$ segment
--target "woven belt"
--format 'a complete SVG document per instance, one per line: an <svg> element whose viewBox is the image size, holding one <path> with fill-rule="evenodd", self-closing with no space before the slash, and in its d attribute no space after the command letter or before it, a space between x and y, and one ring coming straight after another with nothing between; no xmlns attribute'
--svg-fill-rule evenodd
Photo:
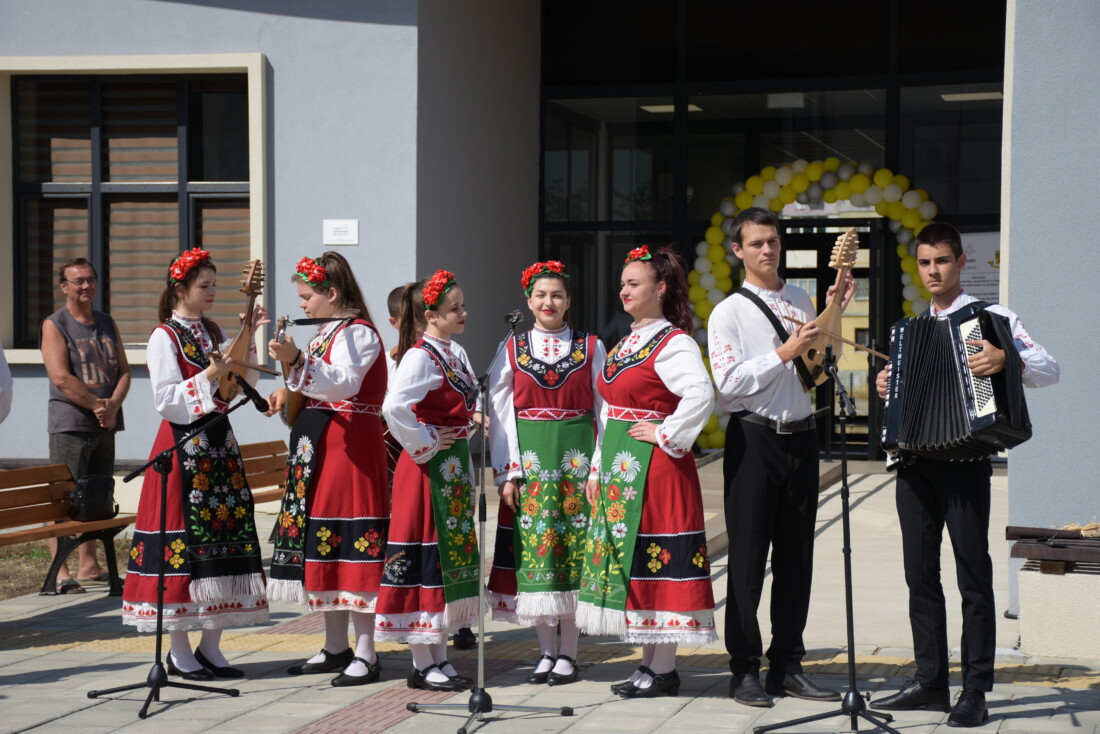
<svg viewBox="0 0 1100 734"><path fill-rule="evenodd" d="M437 431L448 430L452 430L455 440L467 439L475 432L475 428L469 425L457 426L430 425L430 427Z"/></svg>
<svg viewBox="0 0 1100 734"><path fill-rule="evenodd" d="M522 420L539 421L552 421L567 420L580 417L589 414L590 411L577 409L543 408L530 408L528 409L522 409L517 411L517 417Z"/></svg>
<svg viewBox="0 0 1100 734"><path fill-rule="evenodd" d="M750 411L743 411L738 413L734 413L730 416L736 418L743 422L750 423L764 427L778 435L788 435L812 430L816 425L812 415L804 419L793 421L775 420L762 416Z"/></svg>
<svg viewBox="0 0 1100 734"><path fill-rule="evenodd" d="M627 422L648 421L663 421L669 414L646 409L620 407L611 405L608 409L608 419Z"/></svg>
<svg viewBox="0 0 1100 734"><path fill-rule="evenodd" d="M332 410L336 412L347 413L377 415L381 415L381 405L360 403L349 401L327 402L310 399L306 407Z"/></svg>

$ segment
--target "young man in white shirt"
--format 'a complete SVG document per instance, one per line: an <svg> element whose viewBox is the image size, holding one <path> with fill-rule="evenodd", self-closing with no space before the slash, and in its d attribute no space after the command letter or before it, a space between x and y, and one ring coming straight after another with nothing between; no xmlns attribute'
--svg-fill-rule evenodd
<svg viewBox="0 0 1100 734"><path fill-rule="evenodd" d="M910 616L917 667L917 677L895 694L871 703L873 709L952 711L947 724L957 727L978 726L989 718L984 694L993 688L996 627L992 564L988 550L991 463L988 457L972 461L946 461L909 457L898 468L896 499L901 529L905 575L910 594ZM938 222L927 225L918 235L916 256L922 284L933 294L929 314L942 318L977 300L963 291L960 280L966 260L959 233L951 224ZM1018 365L1005 364L1005 352L983 339L981 351L969 357L969 367L975 376L989 376L1006 369L1019 369L1025 387L1040 387L1057 383L1060 369L1054 359L1028 335L1016 314L1000 305L990 305L987 310L1007 318L1020 359ZM962 691L953 709L949 706L946 608L940 577L940 548L946 524L956 560L958 585L963 599ZM889 365L878 374L877 389L881 398L886 396Z"/></svg>
<svg viewBox="0 0 1100 734"><path fill-rule="evenodd" d="M712 371L722 407L732 415L727 428L724 463L725 515L729 544L725 638L732 672L730 697L748 706L772 707L770 694L826 701L840 700L839 692L816 685L802 673L801 661L805 654L803 636L809 604L819 483L818 446L810 397L796 364L822 333L813 323L817 314L809 294L784 282L778 273L782 251L776 215L767 209L749 208L735 218L732 229L733 253L743 261L746 273L743 289L719 303L710 317L708 339ZM757 615L770 548L772 575L772 641L767 652L769 668L763 688L759 678L762 641ZM777 318L784 332L783 338L752 295ZM845 287L845 304L854 291L854 279Z"/></svg>

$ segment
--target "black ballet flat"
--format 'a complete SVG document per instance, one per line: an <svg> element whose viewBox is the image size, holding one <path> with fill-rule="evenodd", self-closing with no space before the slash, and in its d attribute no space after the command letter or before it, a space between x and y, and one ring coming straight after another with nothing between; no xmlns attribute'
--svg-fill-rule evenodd
<svg viewBox="0 0 1100 734"><path fill-rule="evenodd" d="M610 690L617 695L620 691L635 686L631 679L623 682L610 685ZM644 666L639 666L638 670L639 670Z"/></svg>
<svg viewBox="0 0 1100 734"><path fill-rule="evenodd" d="M474 682L471 678L457 673L457 668L456 670L456 674L449 677L464 689L468 689L472 687ZM453 666L448 659L438 664L438 666L441 670L449 665Z"/></svg>
<svg viewBox="0 0 1100 734"><path fill-rule="evenodd" d="M528 683L539 684L543 684L547 683L550 674L552 670L553 665L545 671L541 673L533 672L528 676L527 681ZM552 656L543 654L539 657L535 664L534 669L537 670L539 663L544 660L549 660L553 664L556 659Z"/></svg>
<svg viewBox="0 0 1100 734"><path fill-rule="evenodd" d="M448 678L446 682L434 682L427 679L427 674L433 669L438 669L439 665L433 664L421 671L414 666L407 679L407 687L410 689L419 689L433 691L439 691L454 692L462 690L461 686L452 678Z"/></svg>
<svg viewBox="0 0 1100 734"><path fill-rule="evenodd" d="M652 684L646 688L640 688L633 684L627 688L619 690L618 695L624 698L646 698L667 695L674 696L678 695L681 682L677 670L662 674L656 674L648 667L640 666L638 670L652 677Z"/></svg>
<svg viewBox="0 0 1100 734"><path fill-rule="evenodd" d="M180 670L174 663L171 653L170 651L166 657L167 667L167 671L169 675L178 676L185 680L196 681L213 681L214 675L204 667L196 671L189 672Z"/></svg>
<svg viewBox="0 0 1100 734"><path fill-rule="evenodd" d="M333 654L322 648L321 652L324 656L324 660L317 663L304 663L292 666L287 670L288 674L293 676L341 671L350 664L354 656L354 651L350 647L341 653Z"/></svg>
<svg viewBox="0 0 1100 734"><path fill-rule="evenodd" d="M568 684L577 681L579 676L579 667L576 661L571 657L564 655L559 655L558 660L564 659L572 664L574 670L569 674L558 674L551 669L547 679L547 684L551 686L562 685Z"/></svg>
<svg viewBox="0 0 1100 734"><path fill-rule="evenodd" d="M212 673L214 677L227 678L244 678L245 672L237 668L226 666L216 666L210 662L199 649L194 652L197 661L206 669Z"/></svg>
<svg viewBox="0 0 1100 734"><path fill-rule="evenodd" d="M364 659L356 656L352 658L352 662L358 661L363 663L366 667L368 672L361 676L353 676L346 673L342 673L331 681L331 685L335 687L344 687L365 685L379 680L381 671L380 658L373 665Z"/></svg>

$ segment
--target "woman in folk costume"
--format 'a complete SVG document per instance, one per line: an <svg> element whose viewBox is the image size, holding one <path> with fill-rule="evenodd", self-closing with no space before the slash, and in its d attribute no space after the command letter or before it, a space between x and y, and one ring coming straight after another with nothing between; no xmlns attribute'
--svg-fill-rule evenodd
<svg viewBox="0 0 1100 734"><path fill-rule="evenodd" d="M570 302L563 265L559 261L537 262L524 271L521 282L536 324L533 329L508 339L505 359L499 359L490 376L491 444L495 473L501 499L494 562L489 587L494 618L536 627L541 655L528 682L559 685L576 681L579 631L574 620L590 509L583 490L589 475L589 465L599 433L596 418L601 414L602 402L596 388L606 354L598 337L571 329L564 321ZM560 650L556 649L556 631L561 626Z"/></svg>
<svg viewBox="0 0 1100 734"><path fill-rule="evenodd" d="M612 690L627 699L679 693L680 680L674 665L677 644L701 645L717 639L700 485L691 448L711 413L713 389L695 341L687 332L693 327L681 257L669 248L651 254L646 246L631 250L622 273L620 296L626 312L633 318L632 331L609 352L600 377L599 391L605 402L606 424L585 491L593 507L577 616L579 627L590 634L611 634L643 647L642 664L628 681L612 686Z"/></svg>
<svg viewBox="0 0 1100 734"><path fill-rule="evenodd" d="M382 573L389 512L389 497L380 413L388 381L382 343L351 268L342 255L328 251L315 260L307 257L299 262L294 276L301 307L308 318L326 319L304 350L297 347L292 337L268 343L269 355L290 365L286 390L277 390L271 399L271 413L280 411L289 391L305 397L305 407L294 422L290 443L285 494L278 522L269 593L272 600L297 602L324 613L326 643L317 655L287 670L292 675L343 671L331 681L333 686L358 686L380 679L380 667L373 639L375 605ZM349 616L355 632L354 650L347 645Z"/></svg>
<svg viewBox="0 0 1100 734"><path fill-rule="evenodd" d="M458 674L446 659L447 632L475 623L478 615L479 556L473 517L473 476L468 441L477 404L475 376L463 349L450 338L463 332L467 315L462 290L449 271L439 270L426 282L408 285L403 296L397 369L382 408L391 432L404 447L394 476L392 512L384 575L377 608L376 639L409 643L414 666L406 683L411 688L452 691L468 687L472 681ZM424 312L427 324L422 337L414 341L415 311Z"/></svg>
<svg viewBox="0 0 1100 734"><path fill-rule="evenodd" d="M233 359L211 356L223 341L222 329L202 315L215 304L216 270L207 252L195 247L172 261L159 305L160 324L148 338L147 359L155 406L163 418L150 455L154 457L198 427L208 426L176 452L168 480L167 506L161 507L161 476L150 467L144 476L123 596L123 622L144 632L157 631L158 571L163 564L165 576L163 627L170 632L167 672L192 680L244 677L241 670L230 667L219 646L223 627L256 624L269 619L262 563L253 514L253 505L237 443L228 420L213 421L230 407L218 396L218 378L228 373ZM187 632L194 629L203 630L198 648L192 653ZM266 313L258 306L253 321L257 326L266 322ZM162 510L165 515L167 535L162 546L160 532Z"/></svg>

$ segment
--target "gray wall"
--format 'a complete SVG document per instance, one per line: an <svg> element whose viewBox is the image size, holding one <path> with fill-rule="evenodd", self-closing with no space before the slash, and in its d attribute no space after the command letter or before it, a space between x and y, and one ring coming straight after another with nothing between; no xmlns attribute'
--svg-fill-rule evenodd
<svg viewBox="0 0 1100 734"><path fill-rule="evenodd" d="M1056 386L1028 393L1035 438L1011 452L1009 475L1009 524L1044 527L1074 521L1084 524L1100 517L1100 499L1095 458L1100 440L1096 419L1100 412L1100 395L1095 378L1100 356L1100 341L1090 335L1090 320L1095 313L1100 259L1095 208L1089 192L1095 184L1100 155L1100 117L1096 94L1100 86L1100 5L1092 0L1010 0L1006 67L1005 154L1002 224L1009 250L1007 305L1019 314L1030 334L1056 357L1061 367L1061 382Z"/></svg>
<svg viewBox="0 0 1100 734"><path fill-rule="evenodd" d="M518 307L527 312L519 281L520 272L538 258L539 92L539 3L535 0L420 0L419 155L417 159L417 272L422 278L440 267L453 271L461 282L470 315L465 333L458 337L479 373L485 369L506 326L502 315Z"/></svg>

